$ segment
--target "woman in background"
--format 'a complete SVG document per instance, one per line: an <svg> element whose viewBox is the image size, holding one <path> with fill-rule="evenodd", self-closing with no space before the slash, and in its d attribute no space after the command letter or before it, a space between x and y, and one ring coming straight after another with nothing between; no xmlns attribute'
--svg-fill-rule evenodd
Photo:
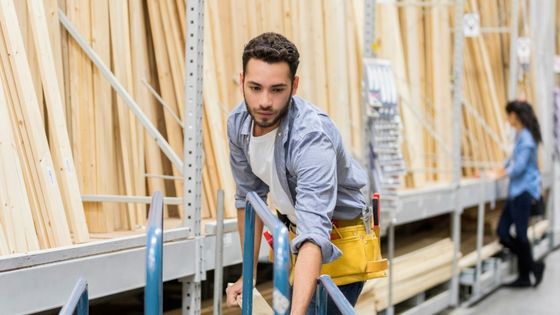
<svg viewBox="0 0 560 315"><path fill-rule="evenodd" d="M502 211L497 231L501 243L517 255L519 273L518 278L506 286L513 287L523 287L538 286L542 280L544 269L544 263L533 261L531 245L527 236L528 223L533 202L540 198L541 190L541 178L537 164L537 151L538 145L542 140L539 124L536 116L530 104L525 101L516 100L508 103L506 109L508 121L516 132L514 149L511 156L507 161L504 168L498 171L497 178L508 176L510 180L508 192L508 198L505 206ZM510 228L513 223L515 227L515 238L510 233ZM530 273L534 275L534 283L531 282Z"/></svg>

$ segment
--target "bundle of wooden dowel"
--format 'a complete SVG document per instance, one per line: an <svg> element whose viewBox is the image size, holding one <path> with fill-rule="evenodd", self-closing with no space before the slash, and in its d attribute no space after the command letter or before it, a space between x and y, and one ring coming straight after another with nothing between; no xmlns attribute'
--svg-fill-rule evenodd
<svg viewBox="0 0 560 315"><path fill-rule="evenodd" d="M145 196L160 190L167 196L183 196L182 172L172 165L84 51L59 23L58 10L62 11L168 142L178 156L182 156L184 133L181 127L184 115L186 13L189 2L182 0L2 0L1 4L0 59L1 161L0 198L0 253L5 254L86 242L91 234L142 229L146 219L146 205L133 203L81 202L81 195L110 195ZM340 130L345 144L359 160L362 156L363 110L360 86L364 3L359 0L266 1L262 0L219 1L206 0L204 10L204 51L202 212L204 218L213 218L216 206L216 191L222 187L226 195L226 216L234 216L233 196L235 188L229 166L226 132L227 115L242 98L239 82L242 46L252 37L266 31L280 32L295 42L301 53L299 94L329 113ZM403 149L409 170L406 182L407 187L418 187L430 182L445 181L450 178L452 109L451 91L453 6L417 6L380 3L376 7L376 50L378 57L391 60L398 83L404 138ZM462 151L464 159L473 162L500 162L505 156L503 148L506 140L503 109L509 57L509 38L507 34L485 34L465 41L465 66ZM509 1L468 0L465 9L480 13L483 25L509 24ZM169 218L183 218L183 207L167 206L165 215ZM465 176L474 174L474 166L463 168ZM524 85L529 101L532 89L529 81Z"/></svg>

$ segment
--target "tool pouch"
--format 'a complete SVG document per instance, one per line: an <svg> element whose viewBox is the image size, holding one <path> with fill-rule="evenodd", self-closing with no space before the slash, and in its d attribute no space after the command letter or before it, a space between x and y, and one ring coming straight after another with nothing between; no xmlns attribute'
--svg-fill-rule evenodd
<svg viewBox="0 0 560 315"><path fill-rule="evenodd" d="M388 264L387 260L382 258L380 248L379 227L372 228L372 233L367 234L364 226L362 222L357 224L344 227L337 227L333 224L333 230L331 234L331 242L342 251L342 256L333 262L322 265L321 274L328 274L336 285L342 285L360 281L364 281L375 278L385 277Z"/></svg>
<svg viewBox="0 0 560 315"><path fill-rule="evenodd" d="M331 242L342 251L342 256L330 263L324 264L321 269L321 274L328 274L336 285L342 285L360 281L364 281L375 278L385 277L388 266L387 260L382 258L380 248L379 227L374 227L371 234L367 234L363 223L360 219L354 221L352 225L341 227L337 227L334 223L331 235ZM291 255L291 263L292 271L290 275L290 283L293 284L294 275L293 270L297 255ZM295 233L290 229L289 234L290 241L294 239ZM272 249L269 253L269 258L272 262Z"/></svg>

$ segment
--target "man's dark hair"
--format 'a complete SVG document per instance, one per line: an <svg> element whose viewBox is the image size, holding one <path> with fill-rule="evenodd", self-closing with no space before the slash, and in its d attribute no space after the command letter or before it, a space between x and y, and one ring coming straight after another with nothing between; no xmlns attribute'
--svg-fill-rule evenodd
<svg viewBox="0 0 560 315"><path fill-rule="evenodd" d="M245 46L242 58L243 62L243 71L245 74L247 64L251 58L261 60L267 63L287 62L289 66L290 70L291 79L294 79L299 62L299 53L295 45L285 37L276 33L268 32L260 35L250 40Z"/></svg>

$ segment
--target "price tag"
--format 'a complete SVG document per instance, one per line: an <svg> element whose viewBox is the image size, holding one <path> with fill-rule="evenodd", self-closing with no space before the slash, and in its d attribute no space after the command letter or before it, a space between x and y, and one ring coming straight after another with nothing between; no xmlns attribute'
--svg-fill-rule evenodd
<svg viewBox="0 0 560 315"><path fill-rule="evenodd" d="M531 51L531 43L529 38L527 37L519 37L517 41L517 55L520 63L523 64L528 64L530 63Z"/></svg>
<svg viewBox="0 0 560 315"><path fill-rule="evenodd" d="M554 59L554 72L556 73L560 73L560 55L556 55Z"/></svg>
<svg viewBox="0 0 560 315"><path fill-rule="evenodd" d="M464 15L463 24L463 28L464 36L467 37L475 37L480 35L480 17L478 13L468 13Z"/></svg>

